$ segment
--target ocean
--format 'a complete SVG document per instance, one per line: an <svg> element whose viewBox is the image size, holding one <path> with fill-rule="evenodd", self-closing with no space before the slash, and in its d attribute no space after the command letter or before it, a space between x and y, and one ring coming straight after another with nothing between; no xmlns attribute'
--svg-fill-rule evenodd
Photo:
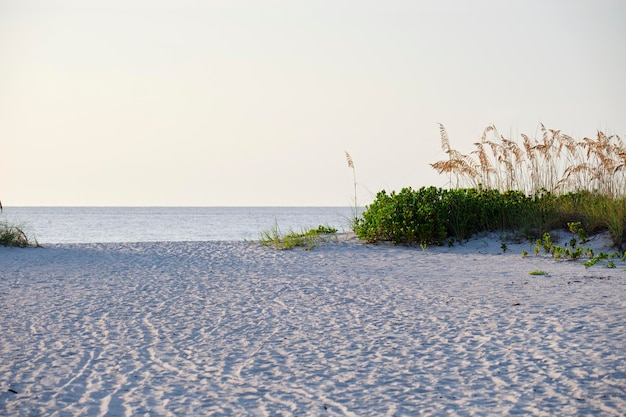
<svg viewBox="0 0 626 417"><path fill-rule="evenodd" d="M335 227L340 232L350 231L349 220L354 216L353 208L347 207L5 207L0 217L0 223L5 221L22 226L29 236L36 239L40 244L65 243L134 242L173 241L258 240L261 232L269 230L276 226L283 232L307 230L322 225Z"/></svg>

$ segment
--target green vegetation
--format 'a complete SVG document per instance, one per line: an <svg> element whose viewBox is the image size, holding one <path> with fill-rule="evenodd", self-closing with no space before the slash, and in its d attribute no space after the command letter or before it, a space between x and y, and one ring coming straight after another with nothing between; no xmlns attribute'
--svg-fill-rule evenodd
<svg viewBox="0 0 626 417"><path fill-rule="evenodd" d="M586 268L590 267L596 264L600 261L609 259L610 255L603 253L598 254L598 255L591 257L591 259L584 264ZM615 267L613 261L609 261L609 263L613 265L613 267Z"/></svg>
<svg viewBox="0 0 626 417"><path fill-rule="evenodd" d="M440 124L441 144L449 159L431 164L439 173L449 175L452 189L423 187L418 190L404 188L399 193L380 191L358 220L355 229L359 238L368 242L389 241L398 244L440 245L469 238L479 232L513 232L518 239L539 239L535 252L553 253L553 246L549 231L568 228L583 242L587 239L587 233L593 234L609 230L614 246L620 247L626 245L626 148L619 137L598 132L596 138L577 141L559 131L547 129L541 124L541 140L533 140L522 134L523 146L498 134L494 126L486 128L476 150L467 156L451 148L445 128ZM572 247L560 249L559 256L573 258L583 256L584 250Z"/></svg>
<svg viewBox="0 0 626 417"><path fill-rule="evenodd" d="M513 232L521 239L540 237L540 246L549 254L552 244L548 231L567 228L569 224L576 225L576 233L586 239L586 231L592 234L608 230L616 247L626 243L626 210L622 217L610 214L625 209L626 199L609 199L604 196L583 191L559 196L546 192L542 192L530 197L519 191L500 192L496 190L458 189L453 190L431 187L418 189L404 188L398 193L381 191L362 215L355 230L359 238L368 242L389 241L398 244L441 245L451 239L459 241L467 239L480 232L501 231Z"/></svg>
<svg viewBox="0 0 626 417"><path fill-rule="evenodd" d="M545 271L539 270L534 270L529 273L530 275L537 276L547 275L549 274Z"/></svg>
<svg viewBox="0 0 626 417"><path fill-rule="evenodd" d="M298 233L290 230L286 233L281 232L276 223L271 229L261 232L259 241L262 245L282 250L288 249L292 249L296 247L303 247L307 250L311 250L321 242L327 241L335 235L337 230L330 226L319 225L317 229L311 229Z"/></svg>
<svg viewBox="0 0 626 417"><path fill-rule="evenodd" d="M23 247L29 247L33 246L40 247L39 243L35 240L31 240L25 232L22 227L4 222L0 224L0 245L4 246Z"/></svg>
<svg viewBox="0 0 626 417"><path fill-rule="evenodd" d="M579 222L573 222L568 224L570 230L575 236L568 242L563 245L554 245L549 234L545 232L542 239L537 239L535 247L535 254L538 255L541 250L548 254L551 254L555 260L576 260L585 257L590 259L584 263L586 268L591 267L601 261L606 260L605 265L610 268L616 268L614 259L621 258L621 261L626 261L626 251L621 254L616 252L609 254L602 253L595 255L593 249L579 245L589 242L586 232ZM525 257L528 253L524 250L521 256Z"/></svg>

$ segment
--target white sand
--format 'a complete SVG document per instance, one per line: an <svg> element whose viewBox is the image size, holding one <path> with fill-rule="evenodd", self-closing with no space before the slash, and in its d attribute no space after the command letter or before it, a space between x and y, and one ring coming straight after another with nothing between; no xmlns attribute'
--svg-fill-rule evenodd
<svg viewBox="0 0 626 417"><path fill-rule="evenodd" d="M308 250L277 251L243 242L218 242L56 245L41 249L0 248L0 415L33 416L105 415L110 416L173 415L481 415L626 415L626 273L620 261L615 269L597 266L586 270L580 262L556 262L546 257L521 258L522 245L511 245L504 255L497 240L477 239L460 247L419 249L387 245L366 245L352 239ZM529 276L532 270L547 270L548 276Z"/></svg>

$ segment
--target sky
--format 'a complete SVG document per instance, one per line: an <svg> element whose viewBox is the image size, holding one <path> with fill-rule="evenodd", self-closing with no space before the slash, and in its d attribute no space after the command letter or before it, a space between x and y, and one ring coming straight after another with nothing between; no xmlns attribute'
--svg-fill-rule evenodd
<svg viewBox="0 0 626 417"><path fill-rule="evenodd" d="M447 185L448 177L439 175L428 164L447 158L441 149L438 122L446 126L452 147L468 153L490 123L506 136L518 139L521 132L535 137L540 123L579 138L595 135L597 129L626 138L626 4L623 0L412 0L0 0L0 200L6 206L345 206L354 205L354 177L343 152L348 151L354 162L358 205L370 204L378 191Z"/></svg>

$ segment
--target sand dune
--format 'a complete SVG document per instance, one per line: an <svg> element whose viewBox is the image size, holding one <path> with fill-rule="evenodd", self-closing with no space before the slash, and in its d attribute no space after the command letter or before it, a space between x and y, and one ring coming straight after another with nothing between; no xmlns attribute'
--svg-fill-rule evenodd
<svg viewBox="0 0 626 417"><path fill-rule="evenodd" d="M626 415L626 273L622 262L614 269L598 266L586 270L580 262L558 262L546 257L520 257L522 245L511 245L504 254L496 241L481 238L454 248L410 248L387 245L365 245L354 239L343 239L311 250L276 251L246 242L191 242L54 245L41 249L0 249L0 414L20 416L259 415L327 416L398 415ZM545 270L549 275L531 276L532 270Z"/></svg>

